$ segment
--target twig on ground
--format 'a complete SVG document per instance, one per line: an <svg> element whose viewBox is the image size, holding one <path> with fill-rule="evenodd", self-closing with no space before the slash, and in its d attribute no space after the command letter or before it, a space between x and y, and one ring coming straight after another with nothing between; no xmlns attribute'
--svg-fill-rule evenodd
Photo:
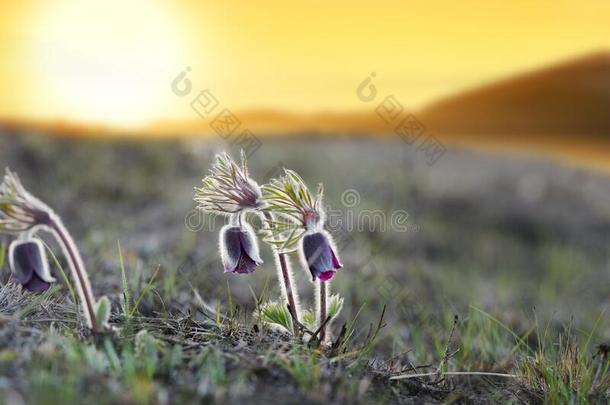
<svg viewBox="0 0 610 405"><path fill-rule="evenodd" d="M518 374L509 374L490 372L468 371L457 371L455 372L440 372L441 376L453 376L467 375L478 376L488 376L508 378L519 378ZM440 375L438 372L428 372L430 373L410 374L406 374L390 377L390 380L398 380L424 377Z"/></svg>

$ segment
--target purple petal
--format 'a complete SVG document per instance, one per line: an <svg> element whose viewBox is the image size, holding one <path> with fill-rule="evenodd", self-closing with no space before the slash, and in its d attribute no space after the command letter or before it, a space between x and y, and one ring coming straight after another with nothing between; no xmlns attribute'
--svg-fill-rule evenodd
<svg viewBox="0 0 610 405"><path fill-rule="evenodd" d="M248 226L244 226L241 231L239 235L242 249L249 257L251 259L258 264L264 263L260 257L257 242L253 234L253 230Z"/></svg>
<svg viewBox="0 0 610 405"><path fill-rule="evenodd" d="M244 253L241 257L237 266L234 271L236 273L242 274L246 274L254 272L255 268L257 267L257 263L253 260L246 254Z"/></svg>
<svg viewBox="0 0 610 405"><path fill-rule="evenodd" d="M43 246L38 240L28 240L26 241L14 241L9 250L9 263L12 273L9 281L21 284L26 289L32 292L41 292L47 290L52 282L56 281L51 275L48 268L48 264Z"/></svg>
<svg viewBox="0 0 610 405"><path fill-rule="evenodd" d="M322 281L327 281L331 279L334 275L335 271L329 271L319 274L319 279Z"/></svg>
<svg viewBox="0 0 610 405"><path fill-rule="evenodd" d="M333 273L341 266L333 251L327 236L323 233L319 232L307 235L303 239L303 253L308 266L312 275L313 281L316 278L322 279L324 276L326 281L333 276L325 273Z"/></svg>
<svg viewBox="0 0 610 405"><path fill-rule="evenodd" d="M334 268L337 269L339 269L343 267L342 263L339 260L334 251L331 246L331 248L332 260Z"/></svg>
<svg viewBox="0 0 610 405"><path fill-rule="evenodd" d="M242 251L241 247L240 234L241 232L239 228L234 226L228 226L221 230L220 241L221 253L221 257L225 272L233 272L237 267L240 260Z"/></svg>
<svg viewBox="0 0 610 405"><path fill-rule="evenodd" d="M35 274L33 276L28 283L24 284L23 285L24 288L31 292L41 292L45 291L50 287L50 283L46 282L40 278Z"/></svg>
<svg viewBox="0 0 610 405"><path fill-rule="evenodd" d="M15 264L10 263L11 270L11 274L9 282L17 283L23 285L28 282L29 282L32 277L34 273L33 268L30 266L13 265Z"/></svg>
<svg viewBox="0 0 610 405"><path fill-rule="evenodd" d="M262 263L258 251L258 247L252 229L246 226L242 227L234 226L226 226L221 233L221 254L225 273L230 272L240 273L244 274L253 272L258 265Z"/></svg>

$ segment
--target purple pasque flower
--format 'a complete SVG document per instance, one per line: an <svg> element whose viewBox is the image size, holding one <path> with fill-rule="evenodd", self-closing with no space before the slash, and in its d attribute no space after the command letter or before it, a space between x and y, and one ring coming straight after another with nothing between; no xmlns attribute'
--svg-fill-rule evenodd
<svg viewBox="0 0 610 405"><path fill-rule="evenodd" d="M302 240L301 251L301 256L304 263L309 269L311 273L313 282L316 278L322 281L326 281L331 279L336 271L343 266L339 260L335 252L335 248L328 234L324 231L317 231L305 234Z"/></svg>
<svg viewBox="0 0 610 405"><path fill-rule="evenodd" d="M50 287L50 283L57 281L51 275L49 269L45 251L40 241L33 239L27 240L16 240L12 242L9 248L9 266L11 270L11 276L8 282L18 283L30 292L44 292Z"/></svg>
<svg viewBox="0 0 610 405"><path fill-rule="evenodd" d="M231 272L234 273L246 274L254 272L255 268L264 262L260 258L257 240L250 225L246 224L231 224L223 227L220 233L220 248L222 261L225 273Z"/></svg>

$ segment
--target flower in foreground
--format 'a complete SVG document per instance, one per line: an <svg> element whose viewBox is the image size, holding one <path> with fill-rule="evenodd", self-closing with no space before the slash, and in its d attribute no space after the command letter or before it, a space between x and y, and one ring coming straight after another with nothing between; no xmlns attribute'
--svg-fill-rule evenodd
<svg viewBox="0 0 610 405"><path fill-rule="evenodd" d="M325 213L322 205L323 189L321 184L315 196L310 191L300 176L294 171L285 169L285 176L274 180L269 184L263 187L263 198L267 203L266 209L271 210L277 214L281 220L268 221L268 240L275 244L277 250L286 252L298 249L304 267L308 268L312 276L312 281L316 282L319 335L319 342L324 344L326 337L326 328L332 317L337 316L337 311L329 319L327 302L329 294L329 281L337 270L342 266L336 254L336 249L329 234L324 231Z"/></svg>
<svg viewBox="0 0 610 405"><path fill-rule="evenodd" d="M231 272L236 273L245 274L254 272L255 268L264 262L260 259L259 250L252 228L248 225L227 225L221 230L220 239L221 256L225 274Z"/></svg>
<svg viewBox="0 0 610 405"><path fill-rule="evenodd" d="M195 200L198 204L197 209L210 214L229 216L230 224L224 227L220 233L220 247L222 261L225 273L238 273L245 274L252 273L258 265L262 264L259 254L258 241L251 226L241 224L247 212L254 213L261 217L265 223L274 221L273 214L264 208L266 204L262 197L261 189L257 183L249 177L245 153L241 152L241 165L236 164L227 153L218 154L209 174L203 179L203 186L195 188ZM283 252L275 250L276 258L276 264L281 290L292 319L298 321L293 324L293 331L297 333L299 310L297 297L292 287L293 282L288 259Z"/></svg>
<svg viewBox="0 0 610 405"><path fill-rule="evenodd" d="M42 230L50 233L55 237L62 248L72 274L75 286L83 306L85 319L88 327L95 332L108 328L107 321L110 311L110 303L104 296L98 301L94 297L84 263L74 241L64 225L60 217L47 205L35 197L24 188L17 175L7 168L4 178L0 186L0 232L4 232L19 235L20 240L29 242L13 244L9 257L13 274L13 279L32 291L43 291L48 288L47 283L54 281L48 272L44 251L41 246L31 242L34 234Z"/></svg>
<svg viewBox="0 0 610 405"><path fill-rule="evenodd" d="M312 281L318 279L323 282L332 278L337 270L343 266L340 262L335 252L335 249L326 233L323 231L306 234L303 238L301 251L303 259L310 271L312 276Z"/></svg>
<svg viewBox="0 0 610 405"><path fill-rule="evenodd" d="M9 282L18 283L30 292L39 292L46 291L55 280L50 273L45 252L41 242L37 240L14 240L9 247L9 266L11 270L11 275Z"/></svg>
<svg viewBox="0 0 610 405"><path fill-rule="evenodd" d="M257 183L249 177L245 155L242 151L242 159L241 166L235 163L227 153L218 154L209 174L202 180L203 186L195 189L196 193L194 198L200 210L212 214L230 216L230 224L223 227L220 233L220 248L222 261L225 273L238 273L243 274L252 273L258 265L262 264L259 254L258 243L251 226L242 224L242 219L247 211L258 211L262 205L261 190Z"/></svg>

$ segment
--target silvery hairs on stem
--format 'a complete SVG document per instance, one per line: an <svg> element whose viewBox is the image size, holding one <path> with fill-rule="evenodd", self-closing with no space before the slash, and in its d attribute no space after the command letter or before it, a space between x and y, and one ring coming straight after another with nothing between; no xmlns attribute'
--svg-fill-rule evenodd
<svg viewBox="0 0 610 405"><path fill-rule="evenodd" d="M106 296L96 301L92 292L88 276L80 254L72 238L63 224L60 217L47 205L28 192L23 186L17 175L7 168L2 182L0 186L0 232L17 235L18 239L13 241L9 250L9 262L12 266L12 280L21 283L25 288L32 287L32 277L38 276L45 282L54 282L51 276L45 273L46 263L41 263L41 260L46 260L40 244L34 241L34 234L40 230L48 231L55 237L62 248L69 265L80 300L84 308L84 315L88 327L94 331L102 330L108 327L107 323L110 313L110 305ZM46 286L38 284L38 290L44 290ZM25 245L27 250L22 249Z"/></svg>

